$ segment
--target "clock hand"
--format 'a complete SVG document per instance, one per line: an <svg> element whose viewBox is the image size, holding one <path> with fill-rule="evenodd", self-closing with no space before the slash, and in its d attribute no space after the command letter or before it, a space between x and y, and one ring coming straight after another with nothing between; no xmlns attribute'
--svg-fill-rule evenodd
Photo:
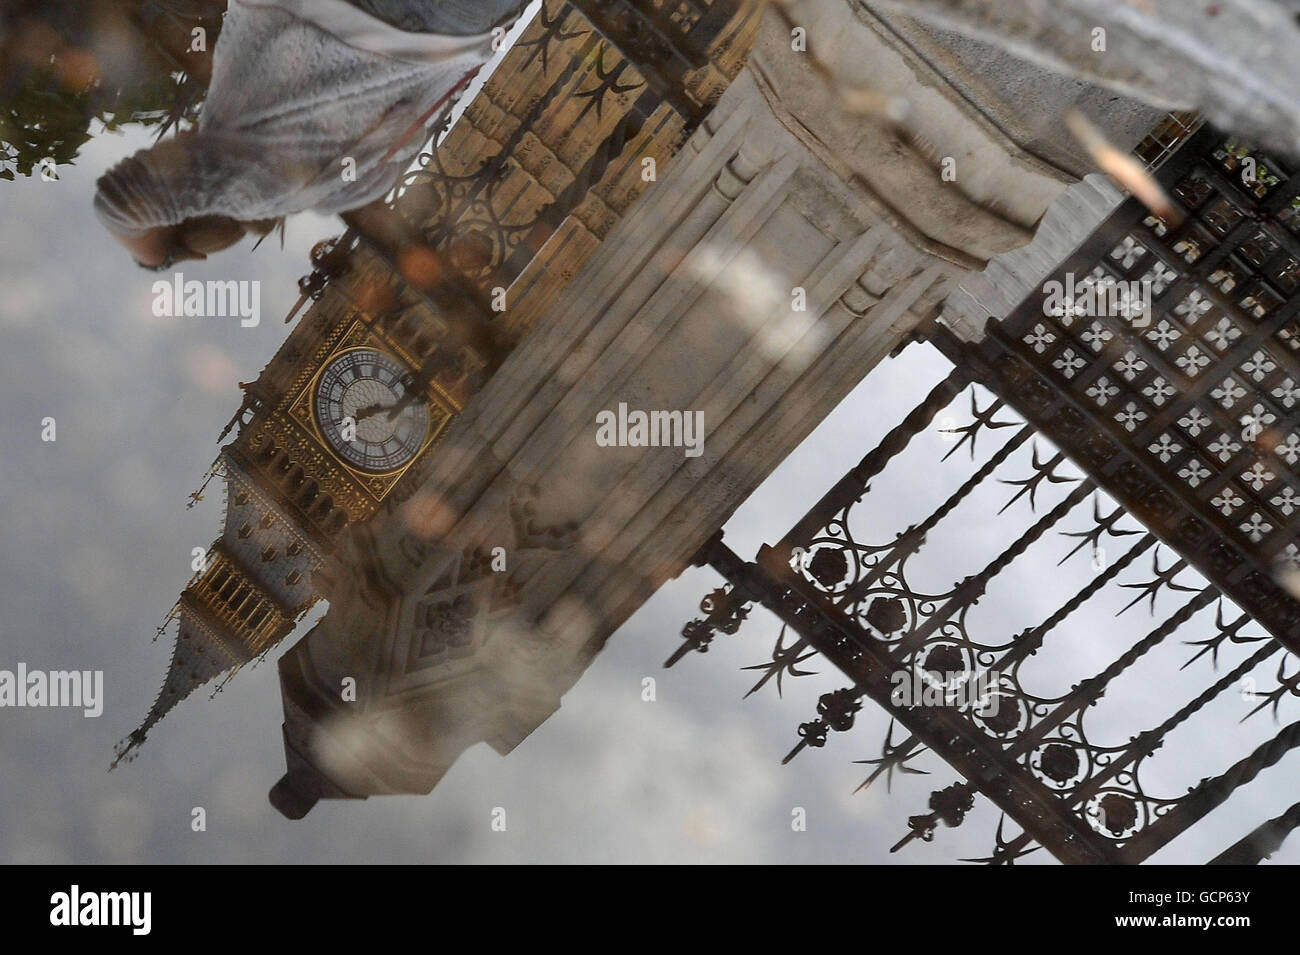
<svg viewBox="0 0 1300 955"><path fill-rule="evenodd" d="M413 394L407 393L393 405L389 406L387 418L390 422L395 420L401 413L413 404L417 400Z"/></svg>
<svg viewBox="0 0 1300 955"><path fill-rule="evenodd" d="M401 381L402 395L397 401L388 407L388 413L387 417L390 422L395 420L401 413L420 399L419 397L428 386L432 378L432 374L426 375L426 368L422 367L419 376L407 372Z"/></svg>
<svg viewBox="0 0 1300 955"><path fill-rule="evenodd" d="M417 400L413 395L407 394L393 403L387 404L378 402L360 409L352 416L357 424L384 411L388 412L387 417L389 421L395 420L399 414Z"/></svg>
<svg viewBox="0 0 1300 955"><path fill-rule="evenodd" d="M358 424L371 417L383 411L388 409L389 406L383 403L377 402L364 408L358 409L353 416L354 421Z"/></svg>
<svg viewBox="0 0 1300 955"><path fill-rule="evenodd" d="M420 377L413 376L408 373L403 383L403 394L397 401L388 404L377 402L356 411L353 416L354 420L357 424L384 411L388 412L387 417L389 421L396 420L397 416L417 401L419 393L422 387L427 387L427 381L422 382Z"/></svg>

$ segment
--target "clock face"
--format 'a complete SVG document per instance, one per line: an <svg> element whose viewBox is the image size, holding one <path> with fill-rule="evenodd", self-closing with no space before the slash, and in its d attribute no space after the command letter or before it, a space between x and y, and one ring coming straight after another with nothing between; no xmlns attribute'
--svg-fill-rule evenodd
<svg viewBox="0 0 1300 955"><path fill-rule="evenodd" d="M377 350L362 348L347 351L333 360L321 373L314 401L316 418L322 433L335 453L351 466L367 472L380 473L396 470L410 461L420 451L429 430L429 408L422 398L409 399L404 382L408 372L398 361Z"/></svg>

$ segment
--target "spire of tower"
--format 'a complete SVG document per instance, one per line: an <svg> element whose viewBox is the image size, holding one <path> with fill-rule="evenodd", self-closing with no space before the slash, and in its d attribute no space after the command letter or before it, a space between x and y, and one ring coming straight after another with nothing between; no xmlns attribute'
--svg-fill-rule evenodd
<svg viewBox="0 0 1300 955"><path fill-rule="evenodd" d="M149 732L168 712L197 689L219 675L242 666L245 661L230 645L202 621L198 613L183 597L178 614L179 624L170 664L163 684L143 722L116 747L112 769L124 760L130 760Z"/></svg>

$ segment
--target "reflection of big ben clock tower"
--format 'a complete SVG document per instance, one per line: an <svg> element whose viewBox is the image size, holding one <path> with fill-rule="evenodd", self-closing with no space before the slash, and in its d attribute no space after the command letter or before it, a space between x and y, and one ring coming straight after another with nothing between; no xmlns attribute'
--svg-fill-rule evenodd
<svg viewBox="0 0 1300 955"><path fill-rule="evenodd" d="M312 255L316 263L337 273L256 381L244 387L246 400L231 426L238 425L238 436L223 449L214 471L224 477L227 489L225 531L196 565L196 574L173 611L179 630L168 678L143 725L128 738L128 751L138 745L152 725L192 689L259 656L282 639L320 595L313 574L326 569L341 530L371 517L414 464L435 445L468 397L467 381L487 360L471 348L446 343L447 324L424 299L405 286L378 254L351 236L346 243L322 243ZM437 359L438 374L429 374L431 355Z"/></svg>
<svg viewBox="0 0 1300 955"><path fill-rule="evenodd" d="M316 271L301 284L310 304L257 381L244 386L244 403L232 423L239 433L222 450L215 469L227 484L225 528L219 540L194 564L195 575L174 609L179 629L166 681L141 727L129 736L122 755L134 749L164 714L199 686L261 655L281 641L321 594L321 580L367 569L334 566L344 528L367 521L382 507L404 499L421 485L426 463L450 425L507 352L549 308L654 180L644 170L667 165L739 70L758 28L757 5L732 0L666 5L652 0L544 0L462 113L385 200L346 215L347 239L312 251Z"/></svg>

